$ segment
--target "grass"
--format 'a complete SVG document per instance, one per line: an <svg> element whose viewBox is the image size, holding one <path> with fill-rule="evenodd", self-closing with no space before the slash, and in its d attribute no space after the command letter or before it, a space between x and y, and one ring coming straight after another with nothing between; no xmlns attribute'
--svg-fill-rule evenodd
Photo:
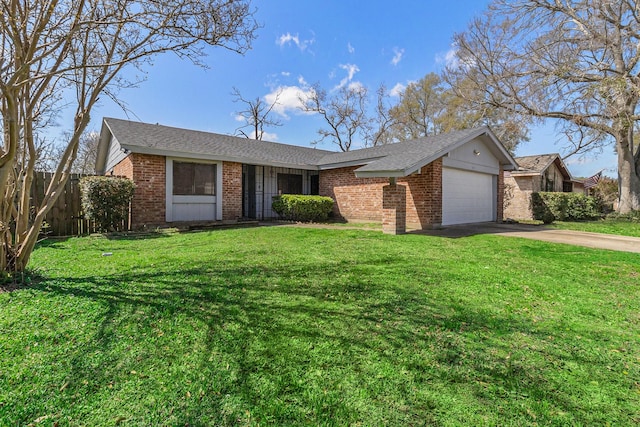
<svg viewBox="0 0 640 427"><path fill-rule="evenodd" d="M636 237L640 237L640 223L637 222L613 219L601 219L603 220L579 222L555 222L551 224L551 227L555 228L580 231L592 232L627 236Z"/></svg>
<svg viewBox="0 0 640 427"><path fill-rule="evenodd" d="M28 288L0 295L0 425L94 426L201 425L323 425L327 426L430 425L638 425L640 415L640 255L597 250L489 235L452 239L414 235L392 236L364 230L267 227L112 239L95 237L45 241L34 253L32 266L40 277Z"/></svg>

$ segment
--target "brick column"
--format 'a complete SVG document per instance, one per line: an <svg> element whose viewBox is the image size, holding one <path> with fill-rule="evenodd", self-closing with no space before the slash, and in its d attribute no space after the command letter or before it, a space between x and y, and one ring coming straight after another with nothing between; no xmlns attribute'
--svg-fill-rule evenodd
<svg viewBox="0 0 640 427"><path fill-rule="evenodd" d="M402 234L406 232L406 187L403 185L398 185L393 182L382 188L383 192L382 223L383 233L388 234Z"/></svg>
<svg viewBox="0 0 640 427"><path fill-rule="evenodd" d="M222 169L222 221L234 221L240 219L242 215L242 164L233 162L223 162Z"/></svg>

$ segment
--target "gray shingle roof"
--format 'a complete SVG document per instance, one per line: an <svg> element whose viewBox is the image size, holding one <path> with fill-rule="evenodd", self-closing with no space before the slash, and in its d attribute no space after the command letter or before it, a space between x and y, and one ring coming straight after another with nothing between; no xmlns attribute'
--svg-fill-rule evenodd
<svg viewBox="0 0 640 427"><path fill-rule="evenodd" d="M232 161L250 164L289 167L304 169L329 169L347 166L362 166L355 171L357 176L405 176L417 171L423 166L477 137L487 134L495 143L495 150L502 163L514 166L513 158L495 138L487 126L421 138L409 141L356 150L348 152L334 152L306 147L254 140L219 134L130 121L111 118L105 118L103 124L118 142L122 148L131 152L157 155L203 159Z"/></svg>
<svg viewBox="0 0 640 427"><path fill-rule="evenodd" d="M543 173L553 164L555 164L566 179L571 180L575 180L572 176L569 170L558 153L553 153L549 154L544 154L519 157L515 158L516 161L519 167L517 171L511 171L512 175L518 175L522 176L531 175L539 175Z"/></svg>
<svg viewBox="0 0 640 427"><path fill-rule="evenodd" d="M388 175L405 176L417 171L422 167L472 139L489 131L488 127L481 127L464 130L451 132L444 134L426 137L390 145L391 151L384 157L367 164L356 171L357 175L371 175L377 172L388 172Z"/></svg>
<svg viewBox="0 0 640 427"><path fill-rule="evenodd" d="M150 124L110 118L105 118L104 123L123 148L132 152L170 156L234 161L253 164L317 169L316 165L319 159L332 152L329 151L272 142L260 141L220 134L177 128L155 124Z"/></svg>
<svg viewBox="0 0 640 427"><path fill-rule="evenodd" d="M485 127L457 131L401 142L356 150L344 153L338 153L328 154L319 161L320 166L331 166L349 163L361 162L360 164L368 163L374 161L368 165L367 170L405 167L407 163L422 157L431 156L441 151L446 153L448 147L462 140L468 140L470 135L474 136L480 132L489 129Z"/></svg>
<svg viewBox="0 0 640 427"><path fill-rule="evenodd" d="M548 168L555 159L559 157L559 154L555 153L547 154L525 156L515 158L516 161L519 167L519 171L515 171L512 173L523 172L528 172L541 173Z"/></svg>

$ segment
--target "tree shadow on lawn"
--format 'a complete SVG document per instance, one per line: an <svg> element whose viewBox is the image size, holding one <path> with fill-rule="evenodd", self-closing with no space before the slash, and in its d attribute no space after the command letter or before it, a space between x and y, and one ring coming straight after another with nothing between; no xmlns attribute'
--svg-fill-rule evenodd
<svg viewBox="0 0 640 427"><path fill-rule="evenodd" d="M154 239L170 237L173 233L163 232L114 232L112 233L91 234L91 238L99 239L103 238L109 240L152 240ZM69 249L68 245L63 245L63 243L67 243L69 240L81 238L85 238L88 236L49 236L44 238L37 243L37 247L45 248L64 249Z"/></svg>
<svg viewBox="0 0 640 427"><path fill-rule="evenodd" d="M558 374L567 364L590 365L591 369L606 370L609 362L554 342L555 330L545 329L522 317L507 315L486 308L432 298L409 288L341 276L350 265L306 265L303 274L293 266L255 267L211 265L177 271L134 272L100 277L41 279L32 289L82 299L104 306L93 339L70 353L67 396L78 396L68 402L100 406L104 400L121 401L124 412L136 394L127 387L136 387L144 402L156 394L161 402L145 403L147 412L131 414L130 421L151 422L154 417L168 424L236 423L251 416L254 422L298 423L302 420L342 424L389 420L399 423L439 422L435 414L447 413L453 400L489 416L500 406L509 417L516 411L521 421L550 423L552 414L536 413L536 403L569 415L569 422L593 422L586 408ZM146 377L128 374L142 371Z"/></svg>

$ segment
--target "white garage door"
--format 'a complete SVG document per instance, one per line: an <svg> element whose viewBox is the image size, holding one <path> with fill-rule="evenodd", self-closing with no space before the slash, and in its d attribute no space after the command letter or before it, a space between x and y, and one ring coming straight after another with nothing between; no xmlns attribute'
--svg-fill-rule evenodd
<svg viewBox="0 0 640 427"><path fill-rule="evenodd" d="M496 179L494 175L444 167L443 171L442 184L443 204L442 209L442 224L447 225L496 221Z"/></svg>

